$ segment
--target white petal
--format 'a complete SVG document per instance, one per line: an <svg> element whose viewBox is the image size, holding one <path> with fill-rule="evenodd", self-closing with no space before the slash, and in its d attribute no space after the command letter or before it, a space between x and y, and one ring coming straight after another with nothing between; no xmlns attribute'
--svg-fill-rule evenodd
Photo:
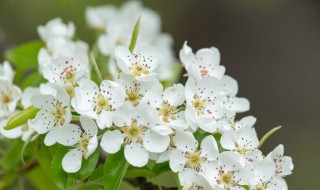
<svg viewBox="0 0 320 190"><path fill-rule="evenodd" d="M213 136L212 137L211 135L204 138L201 143L201 155L205 156L208 160L214 160L219 157L219 152L217 144Z"/></svg>
<svg viewBox="0 0 320 190"><path fill-rule="evenodd" d="M189 151L194 152L198 147L198 142L195 138L191 132L185 131L176 131L176 132L173 136L173 142L177 148L178 149L185 151Z"/></svg>
<svg viewBox="0 0 320 190"><path fill-rule="evenodd" d="M56 127L54 128L47 133L44 140L44 144L47 146L51 146L55 144L56 142L56 135L58 127Z"/></svg>
<svg viewBox="0 0 320 190"><path fill-rule="evenodd" d="M82 115L80 117L80 122L82 127L87 134L91 137L96 136L98 133L98 128L95 122L91 119L86 116Z"/></svg>
<svg viewBox="0 0 320 190"><path fill-rule="evenodd" d="M117 63L120 69L124 72L128 74L131 74L131 72L128 67L131 65L131 61L132 63L135 59L130 52L128 48L122 46L118 46L115 51L115 55L116 57Z"/></svg>
<svg viewBox="0 0 320 190"><path fill-rule="evenodd" d="M132 142L132 143L125 146L124 153L126 160L132 165L137 167L141 167L145 166L148 162L149 157L149 153L145 150L145 148L139 144L135 142Z"/></svg>
<svg viewBox="0 0 320 190"><path fill-rule="evenodd" d="M267 185L267 187L268 185L267 190L288 190L287 184L286 183L284 179L277 177L275 177L271 179Z"/></svg>
<svg viewBox="0 0 320 190"><path fill-rule="evenodd" d="M114 123L115 125L120 127L125 126L127 126L131 124L131 119L133 118L134 110L132 104L130 102L126 102L116 110L114 114Z"/></svg>
<svg viewBox="0 0 320 190"><path fill-rule="evenodd" d="M226 170L230 171L234 171L244 166L245 165L245 161L243 157L238 153L229 151L225 151L220 154L219 161L220 166L223 166Z"/></svg>
<svg viewBox="0 0 320 190"><path fill-rule="evenodd" d="M149 152L158 153L164 152L168 147L170 142L170 139L168 135L161 135L156 132L152 130L147 130L144 135L143 138L143 144L144 146Z"/></svg>
<svg viewBox="0 0 320 190"><path fill-rule="evenodd" d="M234 150L236 148L235 135L230 131L228 131L223 134L222 135L220 140L221 146L225 149L230 150Z"/></svg>
<svg viewBox="0 0 320 190"><path fill-rule="evenodd" d="M82 153L79 149L75 148L68 152L64 157L62 161L62 165L65 172L66 171L68 173L74 173L80 170L82 162Z"/></svg>
<svg viewBox="0 0 320 190"><path fill-rule="evenodd" d="M170 157L170 159L169 163L170 167L173 172L178 172L183 170L185 165L187 161L187 158L185 156L185 152L177 149L173 151Z"/></svg>
<svg viewBox="0 0 320 190"><path fill-rule="evenodd" d="M23 107L26 108L30 106L31 106L31 97L36 94L39 94L40 93L39 88L29 87L27 88L26 88L23 92L22 96L21 101Z"/></svg>
<svg viewBox="0 0 320 190"><path fill-rule="evenodd" d="M97 124L100 129L110 128L112 126L113 122L114 113L115 112L111 111L102 110L102 111L96 120Z"/></svg>
<svg viewBox="0 0 320 190"><path fill-rule="evenodd" d="M184 89L183 85L179 84L174 84L176 85L166 88L166 89L163 94L163 98L166 102L167 100L169 104L173 106L178 106L183 104L185 100L184 93Z"/></svg>
<svg viewBox="0 0 320 190"><path fill-rule="evenodd" d="M119 151L124 141L124 136L119 130L115 130L113 131L109 131L105 132L101 140L100 145L104 151L108 152L106 153L111 153L111 154L115 153Z"/></svg>
<svg viewBox="0 0 320 190"><path fill-rule="evenodd" d="M28 125L36 131L37 133L42 134L46 133L53 128L54 124L54 119L47 114L49 113L43 110L40 110L37 114L35 118L31 120L28 120Z"/></svg>
<svg viewBox="0 0 320 190"><path fill-rule="evenodd" d="M94 136L90 138L89 141L87 148L87 152L85 156L84 154L84 158L87 159L91 154L95 152L95 151L98 146L98 140L97 136Z"/></svg>
<svg viewBox="0 0 320 190"><path fill-rule="evenodd" d="M79 142L81 134L81 130L80 127L74 124L68 124L68 125L58 128L56 134L56 138L57 142L61 144L66 146L70 146L74 145L78 142Z"/></svg>
<svg viewBox="0 0 320 190"><path fill-rule="evenodd" d="M247 117L242 118L240 121L236 122L234 127L235 129L236 130L237 130L244 127L253 127L253 126L256 122L257 119L255 117L251 116L247 116Z"/></svg>
<svg viewBox="0 0 320 190"><path fill-rule="evenodd" d="M281 144L277 146L273 151L269 153L267 157L270 157L272 159L277 159L283 156L284 152L284 146Z"/></svg>
<svg viewBox="0 0 320 190"><path fill-rule="evenodd" d="M222 79L221 81L223 85L223 89L228 91L230 94L235 95L238 93L238 85L236 80L231 77L227 75L225 75Z"/></svg>
<svg viewBox="0 0 320 190"><path fill-rule="evenodd" d="M270 180L273 175L274 175L275 171L275 165L272 159L270 159L266 158L266 159L259 161L256 162L255 166L255 170L256 177L257 179L265 182Z"/></svg>

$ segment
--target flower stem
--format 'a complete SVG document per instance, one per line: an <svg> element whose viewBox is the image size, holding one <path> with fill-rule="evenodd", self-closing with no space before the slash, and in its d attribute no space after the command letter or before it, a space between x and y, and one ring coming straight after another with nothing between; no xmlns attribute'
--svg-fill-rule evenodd
<svg viewBox="0 0 320 190"><path fill-rule="evenodd" d="M95 59L93 53L90 53L90 57L92 61L91 62L97 75L99 81L102 82L103 81L102 76L99 69Z"/></svg>
<svg viewBox="0 0 320 190"><path fill-rule="evenodd" d="M277 126L279 127L276 127L271 130L266 134L264 135L262 139L261 139L259 143L258 148L260 148L269 137L274 133L280 129L281 129L282 126Z"/></svg>

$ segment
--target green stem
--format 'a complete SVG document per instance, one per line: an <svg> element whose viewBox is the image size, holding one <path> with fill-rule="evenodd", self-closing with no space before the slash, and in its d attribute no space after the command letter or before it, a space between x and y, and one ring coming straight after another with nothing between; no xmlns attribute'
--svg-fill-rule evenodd
<svg viewBox="0 0 320 190"><path fill-rule="evenodd" d="M277 126L279 127L276 127L271 130L266 134L264 135L262 139L261 139L259 143L258 148L260 148L269 137L274 133L280 129L281 129L282 126Z"/></svg>
<svg viewBox="0 0 320 190"><path fill-rule="evenodd" d="M103 81L102 76L99 69L95 59L93 53L90 53L90 57L92 61L91 61L95 71L100 82L102 82Z"/></svg>
<svg viewBox="0 0 320 190"><path fill-rule="evenodd" d="M174 177L175 183L176 181L177 188L178 190L182 190L182 187L181 187L179 178L178 173L174 173L173 175Z"/></svg>

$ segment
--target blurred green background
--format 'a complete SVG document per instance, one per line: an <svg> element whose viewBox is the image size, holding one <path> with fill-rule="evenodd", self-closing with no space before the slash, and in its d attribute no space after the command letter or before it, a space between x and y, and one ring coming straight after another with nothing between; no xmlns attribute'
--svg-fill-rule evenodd
<svg viewBox="0 0 320 190"><path fill-rule="evenodd" d="M256 128L260 137L275 126L282 125L283 129L271 137L264 146L263 150L266 154L280 143L285 144L285 154L293 157L295 168L292 175L286 178L290 190L313 189L319 189L320 153L319 143L320 127L320 0L176 0L145 0L144 4L160 13L163 19L163 30L172 34L175 40L175 49L177 53L184 41L188 40L189 44L195 50L202 47L217 46L222 54L222 63L227 69L227 74L232 76L238 80L240 87L240 96L247 97L251 102L251 109L248 114L252 114L258 118ZM43 24L54 17L62 17L64 21L74 21L77 28L78 37L90 43L94 41L95 37L85 23L84 18L85 7L89 5L114 4L120 5L123 1L117 0L110 1L104 0L0 0L0 59L2 63L4 51L18 44L38 38L36 30L37 25Z"/></svg>

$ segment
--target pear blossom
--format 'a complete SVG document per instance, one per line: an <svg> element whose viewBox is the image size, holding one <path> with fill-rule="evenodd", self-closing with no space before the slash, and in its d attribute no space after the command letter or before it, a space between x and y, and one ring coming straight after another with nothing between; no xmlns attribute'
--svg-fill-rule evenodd
<svg viewBox="0 0 320 190"><path fill-rule="evenodd" d="M21 97L21 92L20 88L12 84L11 81L8 80L4 78L0 78L0 119L5 117L9 116L16 110L17 104Z"/></svg>
<svg viewBox="0 0 320 190"><path fill-rule="evenodd" d="M41 94L33 95L31 99L32 105L40 109L35 118L28 121L28 125L35 130L38 134L43 134L47 133L44 143L48 146L54 145L56 141L55 137L57 128L64 126L70 123L72 116L71 117L70 99L68 94L64 88L56 84L49 84L56 91L56 95L48 94L45 95Z"/></svg>
<svg viewBox="0 0 320 190"><path fill-rule="evenodd" d="M213 132L217 130L218 126L216 125L218 119L222 117L222 110L221 106L216 102L220 94L221 87L222 85L219 80L213 77L207 77L196 83L192 78L188 78L185 89L186 105L187 103L185 112L187 121L190 125L191 129L194 131L199 127L204 130L209 132Z"/></svg>
<svg viewBox="0 0 320 190"><path fill-rule="evenodd" d="M159 65L159 60L158 56L156 52L153 48L149 47L144 47L134 51L132 54L127 47L119 46L116 49L115 56L116 54L117 63L122 72L123 72L132 76L134 80L145 81L150 80L157 77L157 73L153 72Z"/></svg>
<svg viewBox="0 0 320 190"><path fill-rule="evenodd" d="M177 149L170 154L170 159L169 163L170 167L173 172L179 172L179 177L180 181L190 180L185 178L187 176L186 173L193 172L195 176L195 174L205 174L208 170L212 170L215 168L214 161L219 157L219 153L217 144L213 136L207 136L202 140L201 144L200 149L186 146L185 148L181 150Z"/></svg>
<svg viewBox="0 0 320 190"><path fill-rule="evenodd" d="M111 127L113 122L114 111L121 106L125 99L125 94L121 86L117 83L112 81L107 80L103 80L99 88L93 81L87 79L83 79L79 82L79 86L75 88L75 95L71 103L76 112L97 120L99 128L103 129L106 127Z"/></svg>
<svg viewBox="0 0 320 190"><path fill-rule="evenodd" d="M185 67L188 73L194 80L198 81L205 77L212 76L217 78L220 79L222 78L225 72L225 67L221 65L220 64L220 53L218 49L214 47L208 48L203 48L197 51L196 54L193 53L191 48L187 45L186 41L180 51L180 59L183 64Z"/></svg>
<svg viewBox="0 0 320 190"><path fill-rule="evenodd" d="M280 177L284 177L292 174L292 169L293 171L294 166L292 162L292 158L288 156L284 156L284 148L282 144L278 145L273 151L268 154L267 157L273 160L276 166L275 174Z"/></svg>
<svg viewBox="0 0 320 190"><path fill-rule="evenodd" d="M149 91L148 98L148 103L152 106L157 109L159 117L160 117L161 123L159 127L163 132L167 130L166 134L173 134L173 129L178 130L185 130L188 128L188 124L186 123L184 113L181 109L185 101L184 88L182 84L177 84L167 88L162 92L162 87L157 89L154 88Z"/></svg>
<svg viewBox="0 0 320 190"><path fill-rule="evenodd" d="M74 173L80 170L82 162L82 158L87 159L94 153L98 146L98 140L97 136L98 132L98 128L93 120L85 116L81 115L80 118L81 128L74 124L68 124L65 126L58 129L57 128L56 137L57 142L63 145L68 146L73 146L74 148L69 151L64 157L62 161L63 170L69 173Z"/></svg>
<svg viewBox="0 0 320 190"><path fill-rule="evenodd" d="M15 73L13 69L8 61L4 61L1 65L0 63L0 79L6 79L11 82L13 81L14 75Z"/></svg>
<svg viewBox="0 0 320 190"><path fill-rule="evenodd" d="M169 145L170 139L168 136L162 136L151 129L155 125L154 120L157 116L156 110L150 106L146 104L140 104L136 107L133 107L129 102L125 102L121 107L116 110L114 118L114 123L117 129L112 131L107 131L103 136L100 144L103 150L111 154L118 152L123 145L124 149L124 155L126 159L130 164L134 166L139 167L145 166L148 162L149 158L149 152L154 153L160 153L165 151Z"/></svg>
<svg viewBox="0 0 320 190"><path fill-rule="evenodd" d="M67 39L71 39L74 35L75 31L75 27L73 23L71 22L70 21L67 25L63 23L61 18L55 18L47 23L43 26L38 26L37 30L38 30L39 35L42 40L47 42L49 40L53 38L62 37Z"/></svg>
<svg viewBox="0 0 320 190"><path fill-rule="evenodd" d="M256 183L252 170L245 168L245 162L244 158L240 156L240 154L236 152L227 151L221 153L217 161L215 161L216 167L211 170L207 170L205 176L211 185L213 189L216 188L235 190L241 190L239 189L246 190L241 185L255 185Z"/></svg>
<svg viewBox="0 0 320 190"><path fill-rule="evenodd" d="M107 26L110 21L111 23L114 18L115 20L118 14L116 7L111 5L106 5L108 6L89 7L86 10L85 15L86 21L90 27L101 30L104 30Z"/></svg>
<svg viewBox="0 0 320 190"><path fill-rule="evenodd" d="M117 81L122 87L124 92L125 92L125 100L126 102L130 102L133 106L137 106L140 103L147 103L149 97L152 92L156 92L161 91L162 87L161 83L158 80L154 79L146 81L143 81L133 80L131 76L121 72L120 77Z"/></svg>
<svg viewBox="0 0 320 190"><path fill-rule="evenodd" d="M87 54L88 52L88 45L84 42L79 40L74 42L75 41L68 40L60 37L58 38L51 39L47 42L46 47L40 49L38 56L39 70L40 74L43 74L44 69L48 66L55 63L53 59L54 59L60 56L70 57L74 57L78 54Z"/></svg>

